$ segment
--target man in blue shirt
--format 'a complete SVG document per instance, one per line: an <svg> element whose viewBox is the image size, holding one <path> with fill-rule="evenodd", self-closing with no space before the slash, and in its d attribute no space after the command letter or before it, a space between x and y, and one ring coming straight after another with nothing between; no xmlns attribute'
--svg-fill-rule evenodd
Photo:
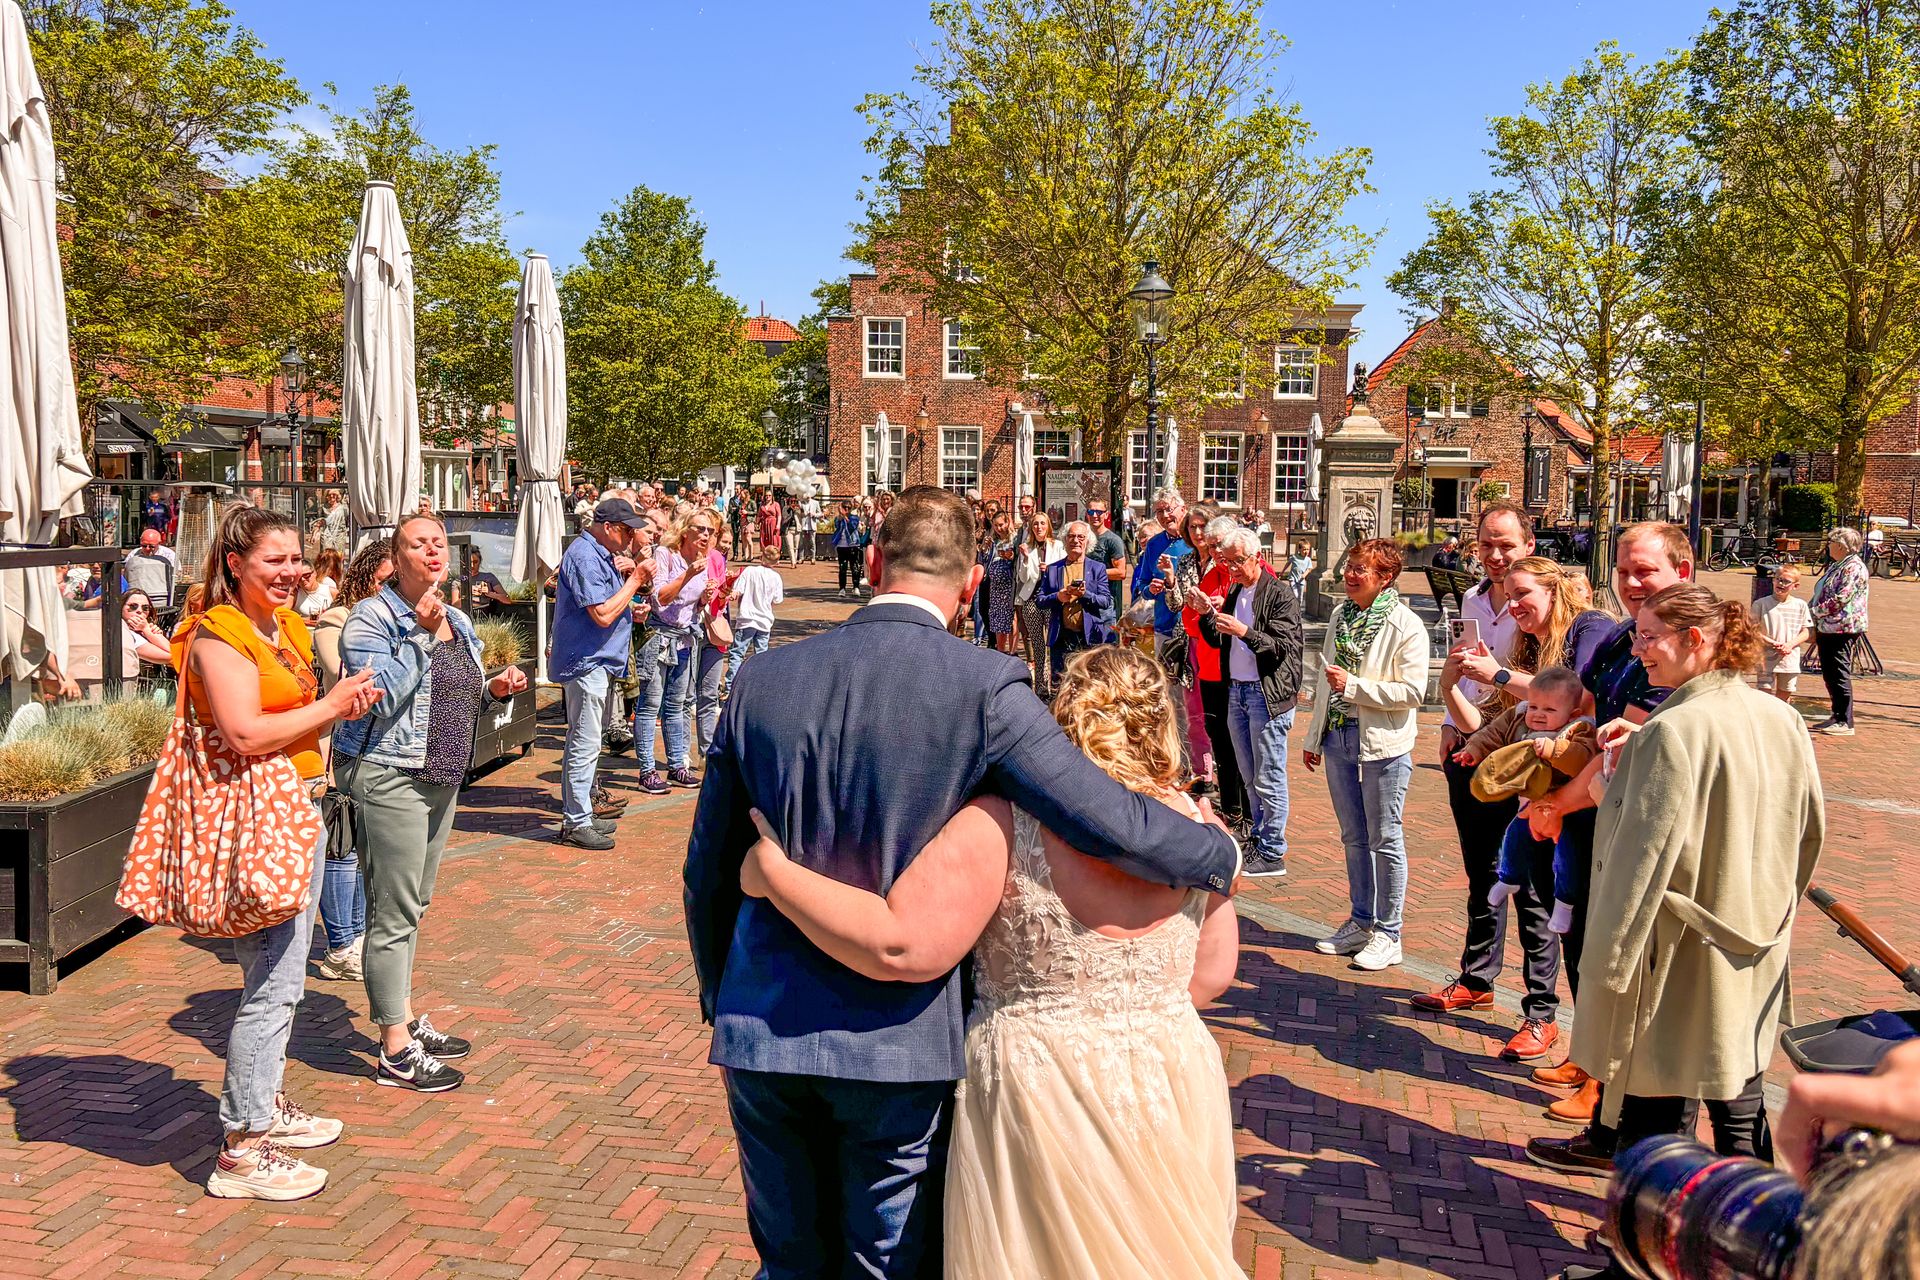
<svg viewBox="0 0 1920 1280"><path fill-rule="evenodd" d="M570 544L560 562L548 662L550 678L564 687L567 728L562 757L562 819L560 841L591 850L612 849L612 819L594 819L592 795L601 747L604 717L613 673L627 669L632 627L631 609L636 594L651 583L654 573L652 559L631 554L649 522L624 499L611 497L595 506L587 530Z"/></svg>
<svg viewBox="0 0 1920 1280"><path fill-rule="evenodd" d="M1183 535L1186 512L1183 496L1170 486L1159 491L1154 497L1154 514L1161 529L1143 547L1134 571L1131 587L1133 600L1149 595L1154 601L1155 656L1159 657L1182 627L1179 612L1168 607L1165 595L1180 561L1193 552ZM1184 699L1177 697L1173 700L1179 726L1183 760L1187 753L1187 714Z"/></svg>

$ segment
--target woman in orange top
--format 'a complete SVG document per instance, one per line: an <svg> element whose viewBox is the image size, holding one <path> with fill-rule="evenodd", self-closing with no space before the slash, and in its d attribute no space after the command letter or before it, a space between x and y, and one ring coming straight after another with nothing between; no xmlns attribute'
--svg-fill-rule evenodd
<svg viewBox="0 0 1920 1280"><path fill-rule="evenodd" d="M305 575L298 532L287 517L262 508L239 505L226 512L212 543L203 581L205 610L184 624L174 639L174 663L181 667L193 713L202 723L211 722L234 750L249 756L285 754L316 791L325 786L320 733L337 720L364 716L379 695L370 672L349 677L318 698L310 635L292 605ZM308 955L324 864L324 848L316 851L311 905L292 919L235 940L234 951L243 976L242 994L231 1029L220 1109L226 1141L206 1187L211 1195L293 1201L319 1192L327 1174L286 1153L285 1148L310 1148L336 1141L341 1123L307 1114L280 1090L294 1011L304 991Z"/></svg>

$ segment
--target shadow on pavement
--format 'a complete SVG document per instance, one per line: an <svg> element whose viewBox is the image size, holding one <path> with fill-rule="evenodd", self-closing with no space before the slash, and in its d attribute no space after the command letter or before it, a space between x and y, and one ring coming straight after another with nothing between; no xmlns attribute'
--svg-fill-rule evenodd
<svg viewBox="0 0 1920 1280"><path fill-rule="evenodd" d="M170 1164L183 1180L201 1182L210 1169L218 1147L217 1099L196 1082L176 1078L171 1068L111 1054L87 1056L40 1054L13 1058L4 1065L8 1083L0 1090L15 1117L15 1136L21 1144L58 1143L141 1168Z"/></svg>
<svg viewBox="0 0 1920 1280"><path fill-rule="evenodd" d="M1236 1123L1278 1150L1244 1155L1238 1163L1245 1208L1303 1242L1361 1265L1391 1260L1456 1277L1555 1275L1569 1263L1594 1262L1581 1248L1583 1232L1570 1242L1543 1206L1559 1208L1561 1218L1598 1212L1593 1196L1565 1186L1522 1179L1485 1162L1524 1163L1523 1149L1509 1143L1462 1136L1385 1109L1313 1092L1277 1074L1253 1076L1232 1090Z"/></svg>
<svg viewBox="0 0 1920 1280"><path fill-rule="evenodd" d="M378 1045L355 1020L365 1015L338 995L310 984L297 1010L287 1056L316 1070L351 1077L371 1077L371 1059ZM237 989L189 993L185 1007L170 1017L168 1026L199 1041L214 1057L224 1059L229 1033L240 993ZM358 990L357 984L329 984Z"/></svg>

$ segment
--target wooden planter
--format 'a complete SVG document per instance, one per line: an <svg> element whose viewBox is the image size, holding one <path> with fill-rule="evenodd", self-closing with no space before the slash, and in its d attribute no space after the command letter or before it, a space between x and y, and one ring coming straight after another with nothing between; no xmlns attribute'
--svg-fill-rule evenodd
<svg viewBox="0 0 1920 1280"><path fill-rule="evenodd" d="M29 994L50 995L57 983L56 965L76 949L100 938L131 917L114 903L124 858L155 768L152 763L103 781L86 790L49 801L25 804L0 804L0 962L27 965Z"/></svg>
<svg viewBox="0 0 1920 1280"><path fill-rule="evenodd" d="M531 684L505 704L482 709L476 731L473 754L468 774L468 782L509 756L524 757L531 749L536 727L536 692ZM501 666L487 672L484 679L489 682L507 667Z"/></svg>

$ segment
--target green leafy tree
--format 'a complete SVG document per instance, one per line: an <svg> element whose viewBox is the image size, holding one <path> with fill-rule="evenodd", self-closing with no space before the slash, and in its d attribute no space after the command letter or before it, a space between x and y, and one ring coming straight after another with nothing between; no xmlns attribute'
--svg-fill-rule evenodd
<svg viewBox="0 0 1920 1280"><path fill-rule="evenodd" d="M280 298L285 333L304 348L320 379L336 383L341 366L341 270L357 224L367 181L392 181L412 252L415 281L416 343L424 433L441 443L475 434L484 410L511 398L511 330L519 269L504 239L495 146L443 149L423 136L410 92L403 84L376 88L372 105L354 114L324 104L324 128L295 127L264 172L247 184L247 195L278 216L257 222L258 238L247 247L263 260L276 257L294 265L293 286Z"/></svg>
<svg viewBox="0 0 1920 1280"><path fill-rule="evenodd" d="M1771 446L1835 449L1837 498L1843 512L1859 509L1867 430L1911 400L1920 358L1920 106L1920 5L1910 0L1747 0L1716 16L1691 53L1691 89L1700 142L1716 181L1693 205L1672 258L1676 300L1704 335L1711 368L1705 383L1721 399L1728 436L1754 455Z"/></svg>
<svg viewBox="0 0 1920 1280"><path fill-rule="evenodd" d="M166 426L179 425L178 408L201 398L219 374L270 369L285 331L272 303L287 283L279 261L256 262L241 247L274 238L266 228L276 216L234 185L233 165L265 153L272 129L303 95L280 63L263 55L258 40L218 0L24 0L31 47L46 93L59 166L61 245L77 391L83 424L90 433L101 402L115 398L143 403Z"/></svg>
<svg viewBox="0 0 1920 1280"><path fill-rule="evenodd" d="M863 105L878 166L854 256L901 273L900 288L930 295L937 314L964 319L986 373L1024 387L1082 426L1089 456L1111 456L1144 399L1144 362L1125 298L1148 258L1177 290L1170 339L1159 356L1159 384L1173 409L1195 403L1239 370L1272 377L1271 343L1315 322L1365 259L1372 238L1343 221L1345 206L1364 186L1369 153L1358 148L1318 154L1309 122L1274 86L1274 65L1285 41L1263 30L1253 0L942 0L931 8L943 40L934 58L916 69L917 91L868 96Z"/></svg>
<svg viewBox="0 0 1920 1280"><path fill-rule="evenodd" d="M559 288L567 329L570 454L592 472L633 477L684 477L711 465L748 463L767 442L759 417L776 395L772 367L757 344L745 340L745 317L739 303L717 290L713 263L705 256L704 231L685 199L657 193L638 186L607 214L583 247L581 263L565 273Z"/></svg>
<svg viewBox="0 0 1920 1280"><path fill-rule="evenodd" d="M1587 61L1560 82L1528 86L1526 112L1489 120L1494 188L1475 193L1462 205L1446 202L1431 206L1428 239L1405 258L1388 285L1416 307L1439 313L1448 300L1456 302L1448 327L1468 341L1434 348L1421 369L1496 386L1527 378L1572 412L1594 435L1592 492L1597 496L1595 558L1605 559L1614 514L1609 455L1612 433L1645 409L1644 376L1648 355L1661 340L1662 280L1651 264L1673 198L1698 187L1698 161L1688 142L1683 61L1643 65L1606 42Z"/></svg>

